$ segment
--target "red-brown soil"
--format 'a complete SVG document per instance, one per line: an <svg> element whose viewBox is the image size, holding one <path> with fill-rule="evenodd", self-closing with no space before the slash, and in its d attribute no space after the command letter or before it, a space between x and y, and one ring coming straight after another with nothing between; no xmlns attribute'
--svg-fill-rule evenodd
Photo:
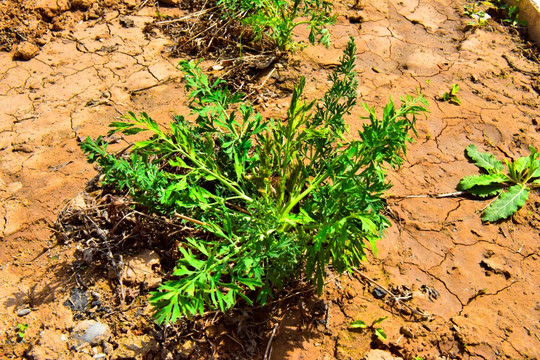
<svg viewBox="0 0 540 360"><path fill-rule="evenodd" d="M75 198L96 173L77 147L77 137L105 135L108 123L127 111L144 111L163 124L173 115L185 111L185 95L175 60L167 55L171 40L164 35L146 36L141 29L156 16L153 3L105 1L87 6L85 1L56 1L1 1L0 110L0 358L67 359L90 359L97 353L106 353L109 358L212 358L263 357L269 343L272 359L414 359L537 359L540 355L539 297L540 193L532 191L529 202L512 219L494 224L481 223L479 212L490 202L466 197L436 197L454 191L461 177L477 173L478 169L465 158L464 149L472 143L502 159L528 155L528 144L540 147L539 64L525 59L519 37L495 24L480 29L467 29L462 12L464 1L441 0L366 0L360 10L345 2L334 5L340 16L331 30L333 44L330 49L312 45L293 56L288 66L279 67L263 86L284 96L265 100L259 109L270 116L281 117L291 85L302 73L307 76L306 98L314 99L329 86L326 78L352 35L358 44L359 99L381 110L391 94L395 98L420 91L429 99L431 114L418 120L418 140L409 148L403 168L388 173L394 186L388 196L388 215L394 224L378 244L379 255L366 263L363 273L387 288L409 290L414 297L406 305L431 315L428 320L399 314L401 310L373 297L371 285L359 274L331 276L322 297L298 292L294 302L277 311L268 323L260 324L265 336L253 342L237 337L239 324L259 326L253 314L235 312L236 319L203 329L204 337L197 342L187 338L171 343L163 340L163 331L149 321L150 310L135 287L132 304L114 308L112 313L94 313L93 317L110 326L112 335L109 341L93 347L72 348L71 331L82 319L64 305L73 288L85 284L103 302L113 304L117 286L101 269L86 273L73 256L77 244L56 245L51 227L68 200ZM349 329L351 320L371 321L383 316L389 317L380 324L388 336L386 341L373 340L370 333ZM39 54L27 61L13 60L16 43L26 41L39 46ZM453 84L459 84L460 105L435 100ZM361 125L364 110L359 105L348 121L353 134ZM174 7L160 8L160 13L179 17L184 13ZM23 340L17 337L16 326L27 323ZM440 296L428 297L428 289L434 289ZM29 314L17 316L25 308L32 309ZM146 252L144 259L155 259Z"/></svg>

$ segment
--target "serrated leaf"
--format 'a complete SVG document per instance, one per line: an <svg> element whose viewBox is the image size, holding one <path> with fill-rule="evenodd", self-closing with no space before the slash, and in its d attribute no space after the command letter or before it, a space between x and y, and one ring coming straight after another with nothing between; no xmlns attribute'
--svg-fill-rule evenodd
<svg viewBox="0 0 540 360"><path fill-rule="evenodd" d="M362 320L355 320L350 323L350 327L353 328L367 328L367 324Z"/></svg>
<svg viewBox="0 0 540 360"><path fill-rule="evenodd" d="M502 190L504 185L500 184L489 184L491 185L475 186L467 190L471 195L482 198L490 197L498 195Z"/></svg>
<svg viewBox="0 0 540 360"><path fill-rule="evenodd" d="M502 183L506 181L506 177L502 174L483 174L481 175L473 175L464 177L459 183L457 187L458 190L468 190L476 186L482 186L487 185L498 184Z"/></svg>
<svg viewBox="0 0 540 360"><path fill-rule="evenodd" d="M473 143L466 148L467 154L475 163L475 165L491 173L499 172L503 170L503 166L502 162L496 159L492 154L485 152L480 152Z"/></svg>
<svg viewBox="0 0 540 360"><path fill-rule="evenodd" d="M500 195L484 212L482 219L484 221L494 222L498 220L508 218L524 205L528 197L530 190L527 186L515 185L508 189L508 191Z"/></svg>

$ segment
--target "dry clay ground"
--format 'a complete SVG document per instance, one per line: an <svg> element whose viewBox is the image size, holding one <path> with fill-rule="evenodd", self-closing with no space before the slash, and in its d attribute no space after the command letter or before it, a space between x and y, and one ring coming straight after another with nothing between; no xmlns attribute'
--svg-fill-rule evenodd
<svg viewBox="0 0 540 360"><path fill-rule="evenodd" d="M408 304L432 315L429 320L410 319L372 295L366 281L354 275L331 279L322 297L326 313L325 322L306 324L300 315L311 300L285 311L264 342L257 343L252 358L262 358L268 341L274 359L359 359L369 352L370 358L401 358L536 359L540 354L539 327L540 309L539 294L540 195L534 192L527 206L511 220L495 224L483 224L478 213L488 202L462 197L432 197L426 196L453 192L460 178L478 171L463 155L470 142L503 158L527 155L528 144L540 146L538 64L525 60L518 49L519 42L497 27L463 31L462 1L438 0L367 0L363 9L355 10L348 4L335 4L341 15L332 30L332 48L309 47L294 57L298 69L278 68L264 87L286 90L301 73L307 75L307 98L314 98L328 87L326 77L352 35L358 44L359 99L380 109L389 98L420 90L429 100L431 114L418 122L419 138L409 149L407 162L401 170L390 174L393 184L387 205L394 225L379 243L379 257L365 266L364 273L385 287L408 286L414 295ZM69 359L106 356L112 358L164 358L206 358L217 345L216 357L227 354L227 347L233 347L241 359L249 346L236 338L234 329L215 329L197 344L180 339L181 351L162 350L150 325L142 329L136 326L145 306L135 315L96 317L112 329L111 339L96 346L70 348L72 328L80 322L64 304L75 285L84 282L105 300L115 286L113 279L90 280L72 271L74 245L53 247L50 227L67 200L76 196L97 172L86 162L77 145L76 137L104 135L108 123L127 110L145 111L162 123L185 108L185 94L175 66L177 60L167 56L168 37L160 35L148 39L141 30L156 12L150 5L137 10L111 1L103 16L87 16L95 8L74 10L54 8L45 20L58 24L53 32L45 32L39 55L27 61L13 61L13 52L0 52L0 358ZM372 341L369 333L349 329L351 320L371 321L382 316L389 317L380 324L389 337L385 342ZM271 116L281 116L288 97L269 100L260 109ZM460 106L434 99L454 83L459 85ZM351 130L359 129L364 112L359 105L350 119ZM17 341L16 325L28 324L23 341ZM179 16L183 13L172 7L160 11ZM429 289L435 289L439 296L429 296Z"/></svg>

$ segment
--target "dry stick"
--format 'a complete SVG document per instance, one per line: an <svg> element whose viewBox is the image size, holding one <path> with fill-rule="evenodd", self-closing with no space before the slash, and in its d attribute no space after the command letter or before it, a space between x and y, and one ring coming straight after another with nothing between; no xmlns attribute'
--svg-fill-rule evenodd
<svg viewBox="0 0 540 360"><path fill-rule="evenodd" d="M485 206L481 209L476 211L476 213L480 213L484 211L486 209L494 202L500 197L498 196L497 196Z"/></svg>
<svg viewBox="0 0 540 360"><path fill-rule="evenodd" d="M389 199L395 199L416 198L437 198L456 197L461 196L467 193L464 191L460 191L456 192L439 194L433 194L413 195L408 195L404 196L398 195L390 195L386 197Z"/></svg>
<svg viewBox="0 0 540 360"><path fill-rule="evenodd" d="M423 313L413 308L407 304L400 301L400 296L398 296L394 294L385 287L380 284L369 277L357 269L353 269L356 273L369 282L379 287L385 291L385 292L391 296L396 304L405 306L411 313L415 314L424 318L430 318L431 314Z"/></svg>
<svg viewBox="0 0 540 360"><path fill-rule="evenodd" d="M279 327L279 323L277 324L275 324L271 334L270 338L268 342L263 360L268 360L270 355L271 349L271 344L276 332L278 327Z"/></svg>
<svg viewBox="0 0 540 360"><path fill-rule="evenodd" d="M166 79L158 82L158 83L141 88L133 90L132 90L128 93L133 94L140 92L159 86L163 85L179 78L179 76L171 76L173 77L169 77Z"/></svg>
<svg viewBox="0 0 540 360"><path fill-rule="evenodd" d="M201 10L185 16L181 18L169 20L166 20L155 23L155 25L160 25L174 23L176 22L180 22L193 17L197 17L217 8L217 7L218 6L207 9Z"/></svg>
<svg viewBox="0 0 540 360"><path fill-rule="evenodd" d="M147 3L149 0L144 0L137 8L137 10L139 10L143 8Z"/></svg>
<svg viewBox="0 0 540 360"><path fill-rule="evenodd" d="M206 28L195 35L191 37L191 38L186 41L185 42L185 43L189 43L196 39L201 35L210 31L210 30L218 25L218 22L214 22L213 25L207 28ZM214 37L212 37L211 41L213 41ZM208 48L210 45L207 47Z"/></svg>
<svg viewBox="0 0 540 360"><path fill-rule="evenodd" d="M192 218L181 214L179 214L175 212L174 215L175 216L184 220L189 221L202 226L209 226L208 224Z"/></svg>
<svg viewBox="0 0 540 360"><path fill-rule="evenodd" d="M267 81L273 74L275 72L276 68L274 67L271 71L266 77L261 85L260 85L258 89L259 89L259 90L263 88Z"/></svg>
<svg viewBox="0 0 540 360"><path fill-rule="evenodd" d="M86 215L84 216L93 224L97 231L99 236L103 241L106 245L111 262L119 283L121 291L122 302L124 302L125 298L125 294L121 275L118 269L116 262L115 262L113 254L106 236L104 232L93 220L93 219Z"/></svg>

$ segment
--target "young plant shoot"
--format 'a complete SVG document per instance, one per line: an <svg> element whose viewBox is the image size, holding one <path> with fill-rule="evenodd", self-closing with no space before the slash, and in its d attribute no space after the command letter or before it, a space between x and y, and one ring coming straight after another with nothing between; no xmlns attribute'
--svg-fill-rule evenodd
<svg viewBox="0 0 540 360"><path fill-rule="evenodd" d="M530 192L530 188L540 188L540 164L539 153L534 147L530 146L530 156L523 157L511 162L505 159L507 170L505 174L503 163L495 158L492 154L488 153L480 152L473 143L467 147L466 151L468 156L479 168L484 170L485 174L466 176L458 183L458 190L466 191L475 196L483 198L496 196L496 198L484 211L482 218L483 221L493 222L510 217L526 203Z"/></svg>

